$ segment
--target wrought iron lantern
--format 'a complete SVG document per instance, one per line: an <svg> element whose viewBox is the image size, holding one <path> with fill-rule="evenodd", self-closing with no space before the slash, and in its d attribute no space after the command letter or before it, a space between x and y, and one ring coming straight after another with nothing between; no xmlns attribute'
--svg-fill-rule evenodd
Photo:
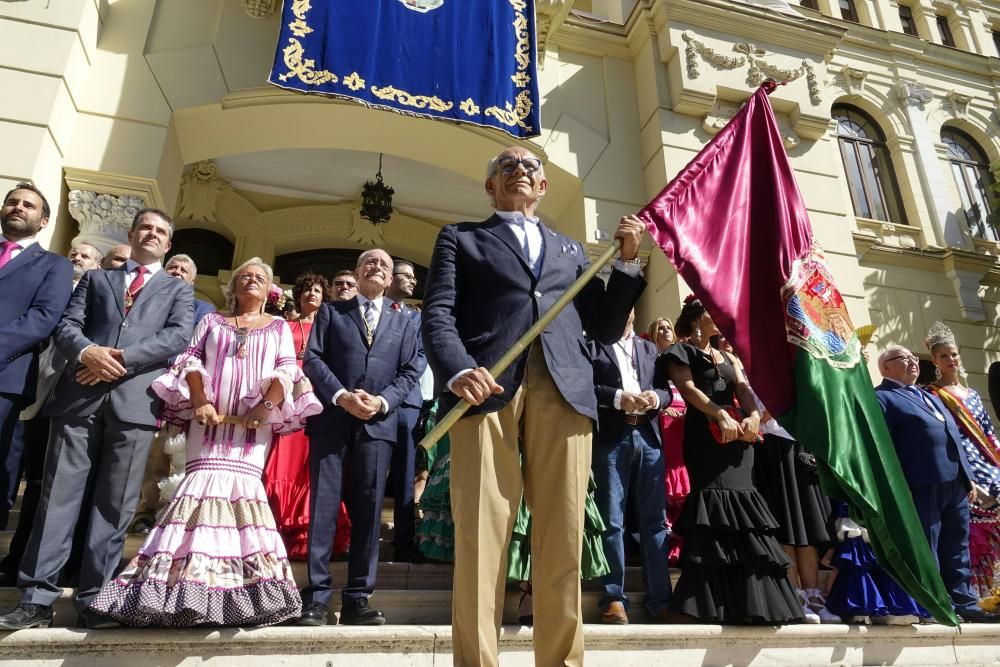
<svg viewBox="0 0 1000 667"><path fill-rule="evenodd" d="M360 216L368 220L373 224L381 224L389 221L393 212L392 203L392 198L394 194L394 189L384 183L382 173L382 156L380 152L379 161L379 166L375 182L367 181L364 185L362 191Z"/></svg>

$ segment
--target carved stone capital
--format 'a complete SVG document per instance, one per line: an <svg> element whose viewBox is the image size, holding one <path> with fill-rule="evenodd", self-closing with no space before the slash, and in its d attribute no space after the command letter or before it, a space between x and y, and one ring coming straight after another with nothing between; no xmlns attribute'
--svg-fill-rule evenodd
<svg viewBox="0 0 1000 667"><path fill-rule="evenodd" d="M127 242L127 235L136 212L148 206L145 200L137 196L109 194L86 190L70 190L68 200L68 209L71 216L79 225L80 233L73 240L73 244L85 241L91 243L103 252L115 245Z"/></svg>
<svg viewBox="0 0 1000 667"><path fill-rule="evenodd" d="M544 64L545 54L548 45L552 37L559 29L569 14L573 4L574 0L536 0L535 4L536 18L536 32L537 58L540 67Z"/></svg>
<svg viewBox="0 0 1000 667"><path fill-rule="evenodd" d="M865 81L868 75L867 71L852 67L846 66L840 72L844 82L845 88L849 94L856 95L860 95L863 93Z"/></svg>
<svg viewBox="0 0 1000 667"><path fill-rule="evenodd" d="M965 117L967 114L969 105L972 99L971 96L959 93L953 90L949 92L946 96L953 112L956 117Z"/></svg>
<svg viewBox="0 0 1000 667"><path fill-rule="evenodd" d="M181 218L185 218L197 220L216 221L216 205L220 194L232 190L231 185L219 177L217 165L210 161L201 161L194 165L191 171L183 176L180 191L177 216Z"/></svg>
<svg viewBox="0 0 1000 667"><path fill-rule="evenodd" d="M263 19L268 17L275 12L279 4L278 0L242 0L242 5L247 14L252 18L257 19Z"/></svg>
<svg viewBox="0 0 1000 667"><path fill-rule="evenodd" d="M917 82L905 81L899 81L894 85L893 90L900 102L905 105L915 106L923 110L927 104L933 100L933 94L925 87Z"/></svg>

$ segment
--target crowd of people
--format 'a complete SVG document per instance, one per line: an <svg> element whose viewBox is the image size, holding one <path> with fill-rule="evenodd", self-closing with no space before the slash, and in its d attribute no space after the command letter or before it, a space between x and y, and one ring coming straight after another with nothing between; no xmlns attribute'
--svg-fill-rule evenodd
<svg viewBox="0 0 1000 667"><path fill-rule="evenodd" d="M453 644L456 665L495 665L503 598L509 585L521 588L519 619L538 628L538 664L576 664L583 651L580 578L601 580L601 622L769 624L838 622L913 623L930 616L880 568L862 527L820 489L816 461L760 404L739 360L699 299L690 297L674 320L660 316L636 333L634 304L645 286L637 254L644 224L626 215L615 232L622 251L606 283L594 278L516 362L496 378L487 370L585 269L584 246L548 228L533 213L547 186L541 161L524 148L511 148L489 161L484 187L496 213L484 221L444 226L435 245L422 307L414 303L415 267L377 247L360 253L356 266L333 275L301 274L286 301L267 263L254 257L231 271L222 308L194 298L195 261L169 252L174 223L164 211L144 208L133 220L127 243L107 251L79 242L65 259L42 249L34 239L50 218L48 202L37 188L22 183L6 195L1 211L0 280L17 280L0 298L5 359L0 364L0 524L25 481L19 522L0 570L0 582L24 591L18 607L0 617L2 629L47 627L63 585L73 585L80 627L325 624L338 586L341 624L382 624L387 617L368 603L376 588L383 495L394 496L393 556L399 561L454 561ZM877 358L883 382L875 389L925 532L959 616L970 622L1000 622L1000 443L980 395L965 384L957 340L940 322L926 337L937 379L920 387L917 356L891 344ZM473 407L426 453L416 442L461 399ZM644 612L634 611L625 587L628 564L641 564ZM127 531L146 536L134 558L120 568ZM329 560L347 554L347 580L333 581ZM289 560L307 560L307 581L295 582ZM670 567L681 572L672 588Z"/></svg>

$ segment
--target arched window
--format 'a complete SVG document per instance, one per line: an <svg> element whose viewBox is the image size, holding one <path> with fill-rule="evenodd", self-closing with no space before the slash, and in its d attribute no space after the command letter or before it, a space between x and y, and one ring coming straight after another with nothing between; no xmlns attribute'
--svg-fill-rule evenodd
<svg viewBox="0 0 1000 667"><path fill-rule="evenodd" d="M844 105L835 105L833 109L833 117L837 122L837 136L856 216L871 219L906 224L905 216L890 156L882 132L872 119L858 109Z"/></svg>
<svg viewBox="0 0 1000 667"><path fill-rule="evenodd" d="M967 224L974 236L995 241L1000 241L997 230L987 222L990 211L988 190L993 181L990 171L988 158L979 146L966 134L954 128L947 127L942 129L941 140L947 147L949 164L954 178Z"/></svg>

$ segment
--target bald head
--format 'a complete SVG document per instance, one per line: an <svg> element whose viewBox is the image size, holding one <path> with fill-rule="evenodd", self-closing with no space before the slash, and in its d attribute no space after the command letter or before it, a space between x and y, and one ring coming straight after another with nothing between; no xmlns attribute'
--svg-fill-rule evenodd
<svg viewBox="0 0 1000 667"><path fill-rule="evenodd" d="M131 255L131 246L127 244L120 244L112 247L104 257L100 267L109 270L118 268L127 262Z"/></svg>

